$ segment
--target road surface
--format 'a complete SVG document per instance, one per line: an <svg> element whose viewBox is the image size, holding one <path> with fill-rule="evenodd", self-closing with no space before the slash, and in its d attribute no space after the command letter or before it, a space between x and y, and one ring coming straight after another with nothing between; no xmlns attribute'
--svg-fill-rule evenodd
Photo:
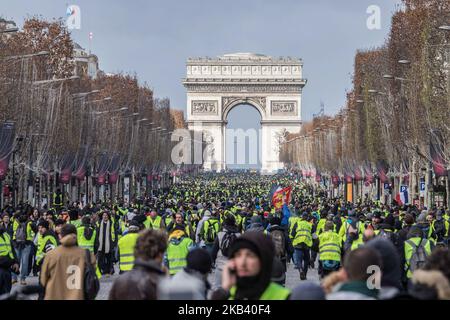
<svg viewBox="0 0 450 320"><path fill-rule="evenodd" d="M111 276L107 277L103 276L100 280L100 290L96 300L107 300L108 298L109 292L115 279L119 276L117 271L117 273ZM298 270L294 269L293 265L291 262L288 266L286 277L286 287L292 289L301 282ZM317 272L317 260L316 262L316 268L308 270L308 281L319 283L319 278ZM37 277L27 277L27 284L31 285L35 285L39 282ZM212 273L209 278L211 282L214 276ZM18 284L13 285L13 291L16 286L21 286ZM37 296L32 296L31 299L37 299Z"/></svg>

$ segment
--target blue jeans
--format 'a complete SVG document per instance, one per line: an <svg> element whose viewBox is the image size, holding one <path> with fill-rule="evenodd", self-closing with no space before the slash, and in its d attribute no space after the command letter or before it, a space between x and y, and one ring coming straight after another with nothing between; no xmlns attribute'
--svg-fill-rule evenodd
<svg viewBox="0 0 450 320"><path fill-rule="evenodd" d="M295 252L294 254L297 258L297 266L299 270L300 271L304 272L305 276L306 275L309 267L310 254L309 253L310 248L305 248L299 249L295 248Z"/></svg>
<svg viewBox="0 0 450 320"><path fill-rule="evenodd" d="M19 261L20 265L20 280L25 280L29 273L29 260L32 248L32 244L26 244L24 245L20 245L16 248L15 249L18 261ZM11 277L15 280L17 280L17 274L13 273Z"/></svg>

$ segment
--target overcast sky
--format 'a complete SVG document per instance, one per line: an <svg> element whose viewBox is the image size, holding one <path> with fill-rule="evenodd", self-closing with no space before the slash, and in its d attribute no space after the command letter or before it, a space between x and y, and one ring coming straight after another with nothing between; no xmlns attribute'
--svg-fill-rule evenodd
<svg viewBox="0 0 450 320"><path fill-rule="evenodd" d="M154 90L156 97L169 97L174 108L186 110L185 90L180 81L185 75L185 60L192 56L214 56L236 52L251 52L276 56L291 56L303 58L304 64L304 76L309 81L304 89L302 117L306 121L319 111L321 100L325 105L325 113L334 114L344 105L346 90L351 90L351 76L354 55L357 49L374 47L383 44L388 33L391 18L397 0L189 0L134 0L130 1L94 0L65 1L59 0L0 0L0 16L13 19L21 26L26 16L41 15L46 18L65 17L66 7L72 3L81 7L81 30L72 31L73 38L85 48L89 48L88 33L94 33L91 49L99 58L101 69L107 72L136 72L141 82L146 81ZM378 5L381 10L381 30L369 30L365 24L369 15L366 11L369 5Z"/></svg>

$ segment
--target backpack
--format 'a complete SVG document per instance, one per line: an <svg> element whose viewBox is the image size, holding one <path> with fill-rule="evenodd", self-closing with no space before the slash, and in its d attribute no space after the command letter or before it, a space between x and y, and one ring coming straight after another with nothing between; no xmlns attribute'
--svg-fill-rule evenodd
<svg viewBox="0 0 450 320"><path fill-rule="evenodd" d="M377 237L391 241L394 245L395 246L397 247L398 243L398 236L396 233L387 231L383 229L381 229Z"/></svg>
<svg viewBox="0 0 450 320"><path fill-rule="evenodd" d="M21 222L23 223L20 223L16 231L16 242L21 243L27 242L26 241L27 237L27 233L26 231L27 227L27 223L25 222Z"/></svg>
<svg viewBox="0 0 450 320"><path fill-rule="evenodd" d="M282 258L286 256L285 240L285 236L283 231L279 230L275 230L271 232L270 231L270 236L274 244L275 248L275 257L280 258Z"/></svg>
<svg viewBox="0 0 450 320"><path fill-rule="evenodd" d="M217 232L215 226L219 223L216 221L210 221L212 222L208 222L208 228L206 232L205 242L209 243L213 243L214 242L217 235Z"/></svg>
<svg viewBox="0 0 450 320"><path fill-rule="evenodd" d="M413 253L409 262L409 270L413 273L414 271L423 267L426 261L427 256L428 256L425 249L425 244L424 240L426 241L425 239L421 239L418 246L417 246L410 240L405 241L409 244L409 245L413 247Z"/></svg>
<svg viewBox="0 0 450 320"><path fill-rule="evenodd" d="M226 257L228 257L229 253L229 251L232 245L237 238L236 234L232 232L226 232L222 239L221 244L220 242L220 247L222 254Z"/></svg>
<svg viewBox="0 0 450 320"><path fill-rule="evenodd" d="M100 286L99 280L96 274L96 272L91 263L91 256L90 252L87 248L85 251L86 255L86 262L84 276L84 292L85 300L94 300L99 292Z"/></svg>

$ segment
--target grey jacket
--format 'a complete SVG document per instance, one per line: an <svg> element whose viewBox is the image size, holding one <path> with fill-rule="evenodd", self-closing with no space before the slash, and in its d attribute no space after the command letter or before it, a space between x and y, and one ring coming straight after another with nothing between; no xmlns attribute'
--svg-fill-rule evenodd
<svg viewBox="0 0 450 320"><path fill-rule="evenodd" d="M208 288L210 287L207 281L207 276L193 270L188 271L185 267L184 269L175 274L172 278L161 281L158 290L158 299L165 300L179 299L186 300L206 300Z"/></svg>

